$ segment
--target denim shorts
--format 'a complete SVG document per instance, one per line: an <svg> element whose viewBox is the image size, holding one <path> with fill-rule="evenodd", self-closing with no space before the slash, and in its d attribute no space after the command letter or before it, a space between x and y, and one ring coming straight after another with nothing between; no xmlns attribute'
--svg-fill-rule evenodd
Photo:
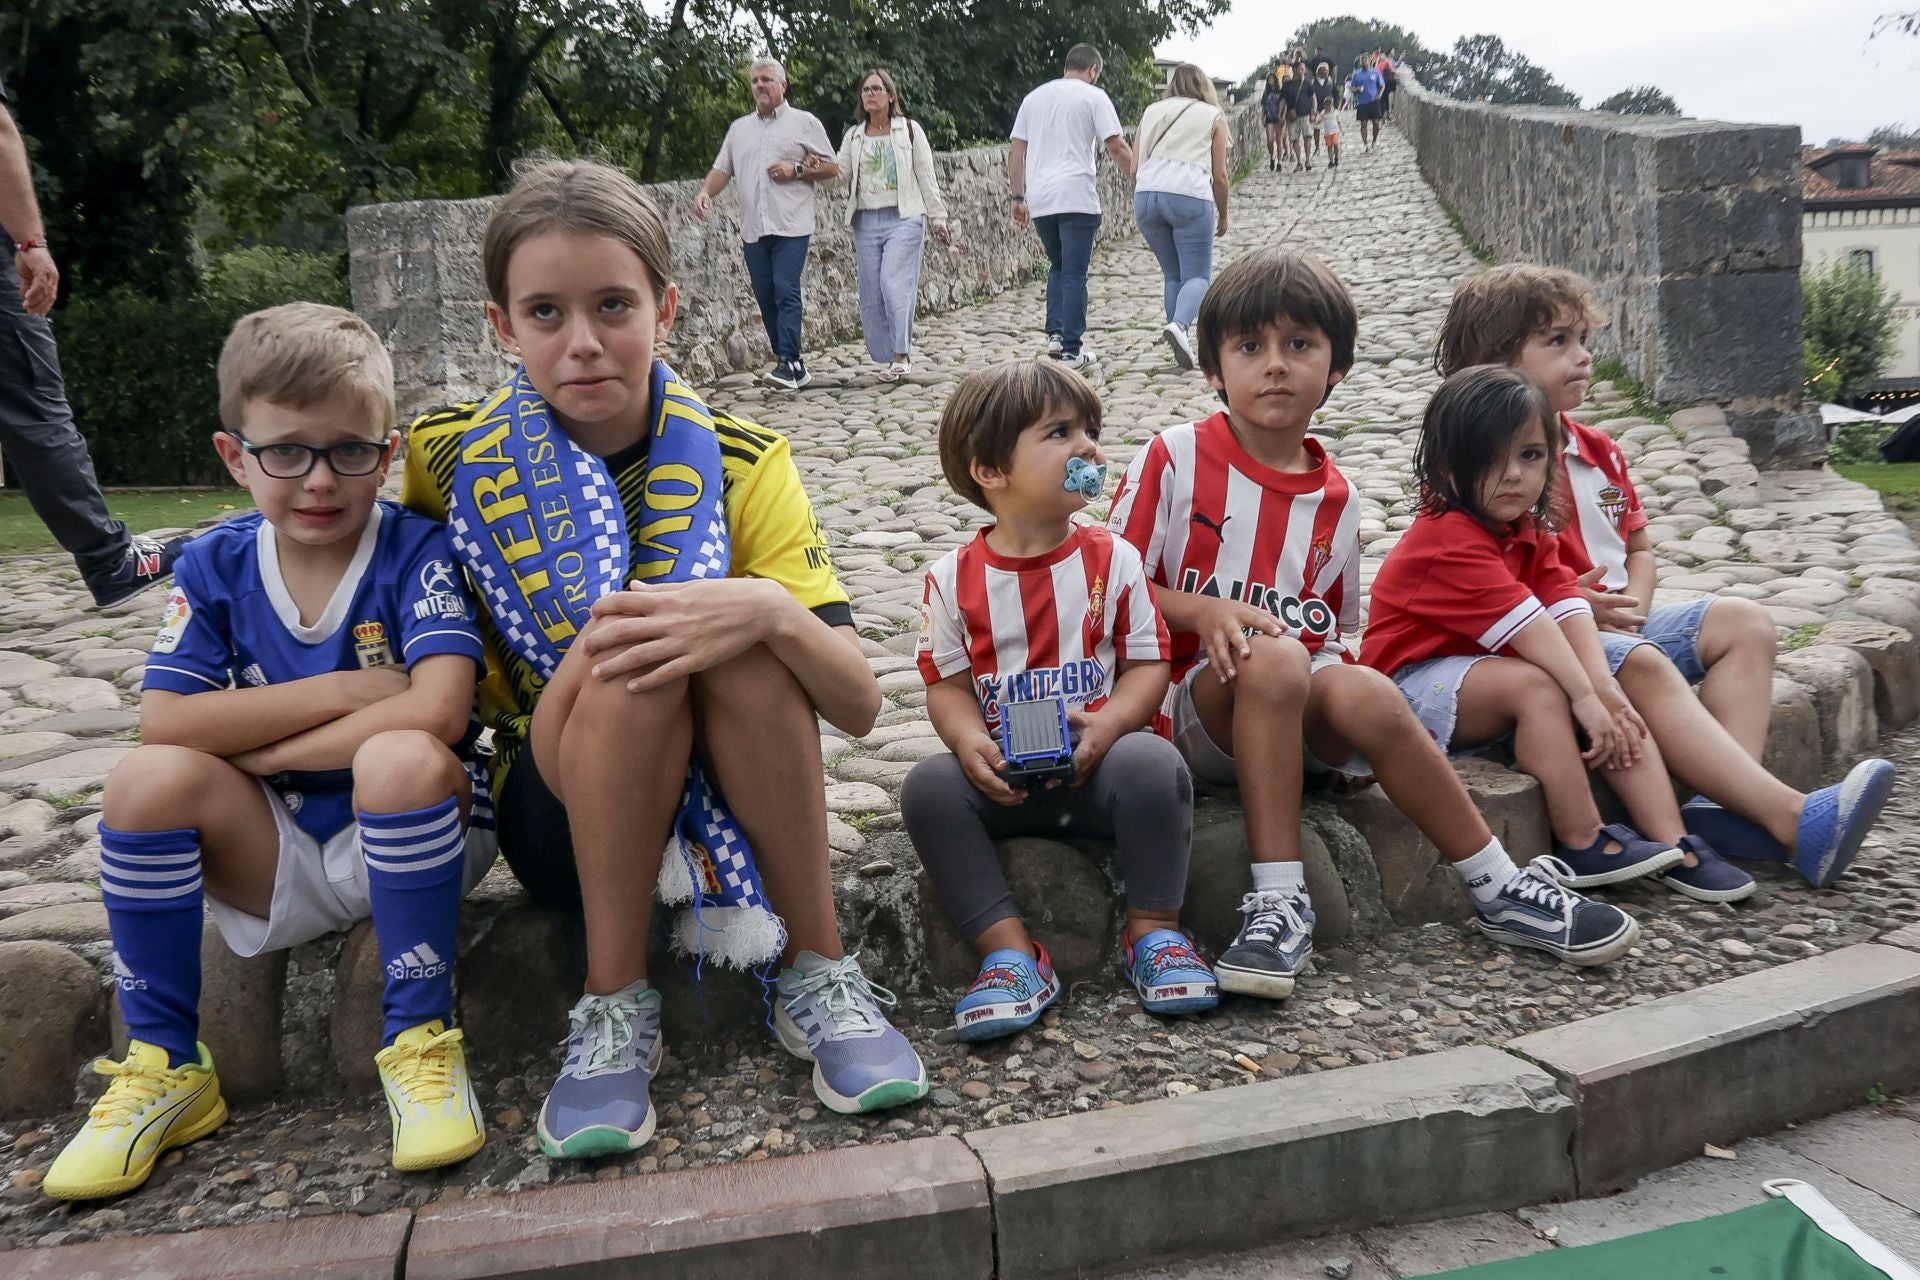
<svg viewBox="0 0 1920 1280"><path fill-rule="evenodd" d="M1707 595L1695 599L1652 607L1640 636L1602 631L1601 638L1611 669L1615 674L1634 648L1650 643L1660 648L1690 684L1698 684L1707 674L1698 653L1698 641L1706 614L1717 597Z"/></svg>
<svg viewBox="0 0 1920 1280"><path fill-rule="evenodd" d="M1494 655L1475 654L1440 657L1402 667L1391 676L1419 721L1440 748L1449 754L1471 754L1496 744L1487 743L1456 750L1451 743L1457 718L1460 688L1469 670L1479 662Z"/></svg>

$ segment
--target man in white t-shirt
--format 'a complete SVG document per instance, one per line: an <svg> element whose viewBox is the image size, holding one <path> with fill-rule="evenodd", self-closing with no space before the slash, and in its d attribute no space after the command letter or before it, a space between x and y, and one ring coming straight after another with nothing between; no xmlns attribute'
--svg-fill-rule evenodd
<svg viewBox="0 0 1920 1280"><path fill-rule="evenodd" d="M1098 144L1103 144L1122 172L1132 177L1135 162L1110 97L1096 86L1102 67L1101 55L1092 45L1081 43L1068 50L1062 77L1030 91L1020 106L1012 132L1008 161L1013 221L1020 226L1032 225L1041 237L1050 262L1046 298L1046 328L1049 354L1076 370L1092 364L1095 355L1082 345L1086 324L1088 267L1101 213L1095 177Z"/></svg>

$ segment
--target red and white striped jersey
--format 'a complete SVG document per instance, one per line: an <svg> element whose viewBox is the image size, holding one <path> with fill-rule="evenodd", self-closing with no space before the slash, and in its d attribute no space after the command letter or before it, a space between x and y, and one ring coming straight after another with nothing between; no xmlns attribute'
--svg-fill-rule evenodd
<svg viewBox="0 0 1920 1280"><path fill-rule="evenodd" d="M1620 591L1628 585L1626 565L1628 535L1649 524L1619 447L1604 431L1576 422L1563 413L1561 419L1567 434L1567 446L1559 461L1559 486L1564 508L1559 548L1562 561L1578 576L1596 565L1605 570L1596 586L1607 591Z"/></svg>
<svg viewBox="0 0 1920 1280"><path fill-rule="evenodd" d="M1076 526L1065 542L1046 555L1022 558L1000 556L987 543L985 529L966 545L946 554L927 571L917 661L928 686L969 670L989 730L997 725L1001 700L1061 695L1071 709L1097 710L1111 693L1119 660L1167 661L1170 653L1168 631L1152 599L1137 550L1099 526Z"/></svg>
<svg viewBox="0 0 1920 1280"><path fill-rule="evenodd" d="M1150 581L1173 590L1230 598L1268 609L1312 652L1327 647L1353 662L1352 650L1341 638L1357 628L1359 619L1359 506L1350 484L1312 437L1303 443L1315 466L1303 473L1288 473L1269 468L1250 457L1235 438L1225 411L1207 419L1166 429L1135 456L1115 496L1108 526L1140 550ZM1177 682L1199 657L1199 639L1190 632L1173 636L1173 677Z"/></svg>
<svg viewBox="0 0 1920 1280"><path fill-rule="evenodd" d="M1498 534L1464 511L1418 516L1389 554L1372 582L1369 623L1363 647L1363 662L1389 675L1409 665L1440 657L1505 652L1518 632L1544 615L1558 623L1575 614L1592 612L1572 573L1559 557L1559 539L1528 516Z"/></svg>

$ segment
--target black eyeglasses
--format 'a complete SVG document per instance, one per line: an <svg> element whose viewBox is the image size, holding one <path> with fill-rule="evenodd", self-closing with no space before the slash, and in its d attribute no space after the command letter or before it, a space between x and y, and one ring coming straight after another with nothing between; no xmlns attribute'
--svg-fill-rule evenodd
<svg viewBox="0 0 1920 1280"><path fill-rule="evenodd" d="M267 476L282 479L304 478L310 473L317 461L324 459L333 473L341 477L360 477L378 470L386 451L385 442L350 441L320 448L292 443L258 445L235 435L243 451L253 457Z"/></svg>

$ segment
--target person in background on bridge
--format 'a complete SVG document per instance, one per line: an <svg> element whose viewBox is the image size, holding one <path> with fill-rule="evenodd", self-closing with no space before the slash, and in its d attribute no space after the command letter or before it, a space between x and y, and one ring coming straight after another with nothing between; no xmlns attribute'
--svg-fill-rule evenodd
<svg viewBox="0 0 1920 1280"><path fill-rule="evenodd" d="M1562 269L1510 262L1461 282L1441 330L1434 364L1443 375L1477 364L1511 364L1541 382L1566 434L1566 448L1556 457L1557 481L1569 509L1558 536L1560 558L1574 571L1599 627L1602 645L1622 687L1645 719L1672 773L1699 792L1680 809L1686 830L1712 848L1661 878L1676 892L1712 902L1714 889L1748 879L1713 855L1788 862L1817 888L1832 884L1852 860L1893 784L1894 766L1882 758L1859 762L1842 784L1803 796L1762 767L1770 719L1777 633L1768 615L1756 603L1735 597L1710 595L1656 604L1657 564L1623 449L1605 433L1569 416L1583 401L1593 373L1588 346L1592 329L1602 323L1588 280Z"/></svg>
<svg viewBox="0 0 1920 1280"><path fill-rule="evenodd" d="M1331 130L1325 129L1325 121L1337 110L1339 91L1337 82L1332 78L1329 64L1323 61L1318 63L1311 85L1313 108L1322 125L1322 130L1315 130L1314 143L1317 150L1321 131L1337 136L1338 130L1337 121ZM1336 164L1336 157L1329 151L1329 168Z"/></svg>
<svg viewBox="0 0 1920 1280"><path fill-rule="evenodd" d="M1101 213L1096 177L1096 145L1103 145L1123 174L1132 178L1135 163L1110 97L1096 86L1104 63L1097 49L1082 42L1068 49L1062 76L1031 91L1021 103L1013 128L1007 162L1014 224L1034 227L1043 242L1050 266L1046 289L1047 354L1077 371L1089 367L1097 358L1085 345L1088 267Z"/></svg>
<svg viewBox="0 0 1920 1280"><path fill-rule="evenodd" d="M781 62L760 57L749 67L749 82L756 109L732 121L711 170L694 198L694 214L705 221L715 196L737 178L743 253L754 293L777 363L765 379L778 388L793 391L812 382L802 356L803 305L802 276L815 224L815 184L839 176L828 136L817 117L786 102L788 79Z"/></svg>
<svg viewBox="0 0 1920 1280"><path fill-rule="evenodd" d="M1392 118L1392 98L1399 85L1394 62L1383 54L1376 63L1376 69L1382 77L1381 106L1381 119L1386 120Z"/></svg>
<svg viewBox="0 0 1920 1280"><path fill-rule="evenodd" d="M1290 73L1290 68L1279 62L1267 75L1260 102L1270 171L1277 171L1285 148L1285 112L1283 96L1283 81Z"/></svg>
<svg viewBox="0 0 1920 1280"><path fill-rule="evenodd" d="M1214 238L1225 235L1228 224L1227 122L1210 79L1195 64L1181 63L1173 72L1167 96L1147 108L1135 133L1138 162L1134 208L1137 225L1159 263L1163 276L1163 297L1166 320L1163 335L1181 369L1190 371L1197 363L1190 330L1210 280Z"/></svg>
<svg viewBox="0 0 1920 1280"><path fill-rule="evenodd" d="M911 339L928 219L934 239L944 246L949 240L947 213L926 132L906 116L894 80L888 73L876 68L862 76L859 91L861 117L845 133L835 164L846 178L847 213L856 249L863 335L871 358L883 366L882 377L890 382L911 373Z"/></svg>
<svg viewBox="0 0 1920 1280"><path fill-rule="evenodd" d="M59 275L35 195L25 142L13 119L5 85L0 82L0 236L11 250L0 249L0 455L55 540L72 556L97 607L115 605L166 579L185 539L165 543L134 535L106 509L85 440L74 422L65 391L53 329L47 318L57 298Z"/></svg>
<svg viewBox="0 0 1920 1280"><path fill-rule="evenodd" d="M1285 154L1292 157L1294 173L1311 169L1307 140L1310 132L1317 127L1317 118L1313 117L1313 94L1310 79L1306 76L1304 65L1297 65L1283 86L1283 106L1286 123L1286 135Z"/></svg>
<svg viewBox="0 0 1920 1280"><path fill-rule="evenodd" d="M1359 60L1348 82L1364 152L1368 151L1378 138L1381 114L1380 96L1383 88L1382 77L1366 57Z"/></svg>

